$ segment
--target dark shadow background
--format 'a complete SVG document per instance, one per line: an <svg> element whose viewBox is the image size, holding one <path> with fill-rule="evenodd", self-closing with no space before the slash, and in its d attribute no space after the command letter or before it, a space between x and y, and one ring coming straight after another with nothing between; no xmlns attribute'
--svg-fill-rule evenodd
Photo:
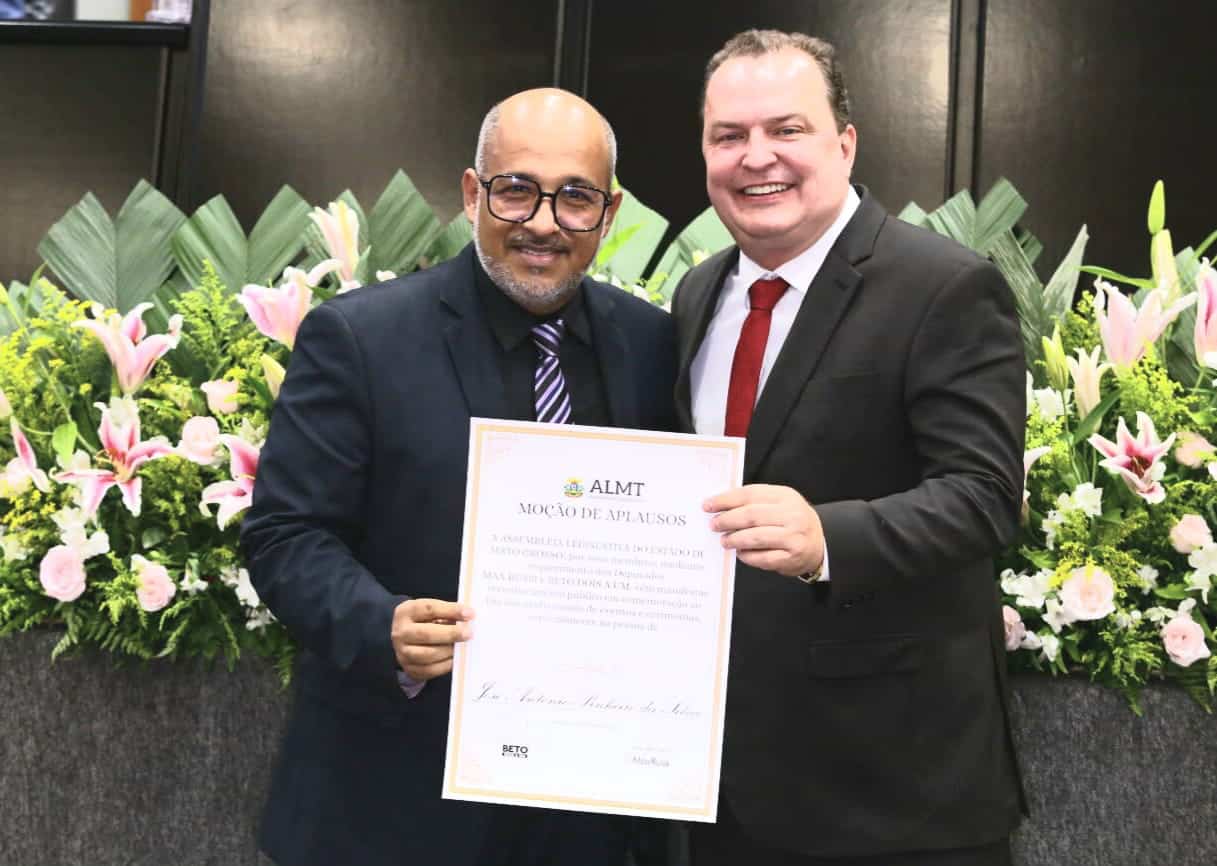
<svg viewBox="0 0 1217 866"><path fill-rule="evenodd" d="M588 96L614 124L621 145L620 180L680 228L707 204L699 146L698 102L704 63L730 34L750 26L805 30L837 43L852 93L860 146L855 176L894 212L912 199L929 209L960 188L984 191L999 177L1009 177L1031 203L1025 222L1045 243L1038 269L1048 275L1085 220L1092 236L1086 260L1136 274L1148 271L1145 208L1155 178L1167 180L1168 220L1177 246L1197 243L1217 225L1217 174L1211 166L1217 123L1211 104L1216 78L1209 43L1217 27L1217 2L1199 0L749 0L310 0L196 0L195 25L160 44L64 44L63 29L31 39L28 25L0 28L0 277L25 279L37 264L36 245L57 216L90 189L113 211L140 177L148 177L188 211L221 192L248 228L284 182L320 205L348 187L369 205L397 168L404 168L444 219L457 213L459 173L471 162L479 120L492 103L521 88L557 83Z"/></svg>

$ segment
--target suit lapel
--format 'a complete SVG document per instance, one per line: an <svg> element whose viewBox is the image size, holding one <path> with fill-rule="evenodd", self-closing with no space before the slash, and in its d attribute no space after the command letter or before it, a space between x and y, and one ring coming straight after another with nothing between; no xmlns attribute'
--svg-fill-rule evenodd
<svg viewBox="0 0 1217 866"><path fill-rule="evenodd" d="M858 187L862 199L859 207L834 245L810 286L758 401L749 429L744 472L745 484L750 482L773 447L791 411L799 400L808 379L814 374L833 335L862 283L862 276L855 266L871 256L886 214L864 187Z"/></svg>
<svg viewBox="0 0 1217 866"><path fill-rule="evenodd" d="M462 388L471 417L501 418L508 414L502 374L496 361L498 355L491 331L485 320L477 296L471 248L463 254L466 260L463 267L457 268L453 279L444 286L441 295L441 302L449 315L449 321L443 328L450 358Z"/></svg>
<svg viewBox="0 0 1217 866"><path fill-rule="evenodd" d="M614 426L634 428L639 426L639 411L635 397L634 381L627 375L628 367L626 361L627 341L614 313L617 303L613 293L621 290L601 286L586 279L583 284L585 307L589 314L595 351L609 404L609 416Z"/></svg>
<svg viewBox="0 0 1217 866"><path fill-rule="evenodd" d="M691 272L683 284L682 292L681 317L692 317L692 327L680 327L679 368L675 392L676 408L681 429L692 431L694 427L691 408L691 365L704 338L714 314L721 288L728 274L738 261L738 248L733 246L706 260L700 269Z"/></svg>
<svg viewBox="0 0 1217 866"><path fill-rule="evenodd" d="M772 448L787 417L819 363L832 335L849 305L861 281L859 273L834 250L828 256L811 284L761 393L748 430L744 475L745 484L751 481L762 462Z"/></svg>

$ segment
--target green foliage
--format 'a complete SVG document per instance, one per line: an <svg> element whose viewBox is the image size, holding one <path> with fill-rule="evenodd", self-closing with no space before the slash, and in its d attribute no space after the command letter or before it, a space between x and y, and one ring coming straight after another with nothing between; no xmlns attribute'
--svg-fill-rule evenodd
<svg viewBox="0 0 1217 866"><path fill-rule="evenodd" d="M991 259L1002 273L1013 292L1023 332L1025 355L1033 370L1043 359L1043 339L1051 336L1056 326L1070 309L1088 236L1085 227L1080 230L1069 252L1046 284L1040 282L1032 265L1041 248L1037 239L1017 224L1027 209L1027 203L1008 180L998 180L977 207L968 191L961 191L931 213L914 204L908 205L899 217L914 224L929 228Z"/></svg>
<svg viewBox="0 0 1217 866"><path fill-rule="evenodd" d="M1178 684L1210 711L1216 683L1214 656L1172 658L1162 636L1165 624L1182 616L1200 627L1208 653L1216 646L1217 590L1207 557L1217 550L1212 541L1201 542L1200 550L1181 552L1170 532L1186 516L1205 520L1210 529L1217 529L1217 466L1187 465L1170 450L1172 435L1189 432L1217 442L1217 395L1210 376L1195 376L1195 368L1163 363L1161 351L1191 340L1192 321L1180 316L1157 343L1143 345L1141 359L1127 368L1117 368L1101 379L1101 398L1084 421L1076 417L1076 394L1061 395L1066 414L1046 417L1040 407L1052 407L1053 400L1031 400L1026 433L1027 448L1048 448L1027 473L1028 517L1016 545L1002 555L1004 601L1019 616L1030 635L1010 657L1012 667L1062 673L1082 673L1123 693L1138 712L1138 693L1148 682L1166 679ZM1195 283L1198 268L1192 256L1170 254L1160 189L1149 220L1156 236L1154 272L1179 295ZM1074 308L1060 317L1063 348L1072 357L1102 345L1092 294L1085 293ZM1116 459L1128 476L1101 465L1106 456L1089 439L1094 432L1119 447ZM1121 419L1136 444L1116 435ZM1087 272L1111 274L1103 268L1086 267ZM1180 380L1179 369L1189 370L1192 378ZM1139 417L1142 413L1152 422L1154 433ZM1135 303L1146 303L1143 291Z"/></svg>
<svg viewBox="0 0 1217 866"><path fill-rule="evenodd" d="M175 304L184 321L180 344L158 363L131 399L117 399L111 363L100 341L74 323L90 318L85 304L48 289L40 309L0 342L0 386L36 455L38 466L52 476L48 492L39 491L27 478L0 481L0 636L52 624L66 629L55 656L91 647L128 658L224 658L230 665L246 651L269 657L281 672L288 671L294 650L284 630L247 594L243 598L236 541L239 520L221 531L212 512L199 508L206 487L230 479L226 452L221 447L213 464L201 465L172 452L147 461L134 470L142 485L138 514L126 507L117 488L108 489L94 520L84 520L76 485L53 477L64 466L124 472L115 453L101 447L99 402L115 412L138 412L139 440L178 443L186 420L209 413L200 383L221 377L241 383L242 410L214 416L221 430L256 444L265 432L270 405L259 390L262 354L284 356L284 351L257 332L209 263L204 265L200 289L184 293ZM49 549L74 545L84 559L85 589L74 601L56 601L40 582L39 564ZM162 610L146 611L137 596L141 578L134 566L137 555L166 568L177 590ZM101 549L85 551L85 539L105 538ZM79 525L81 536L70 540L68 525ZM6 432L0 448L11 450Z"/></svg>
<svg viewBox="0 0 1217 866"><path fill-rule="evenodd" d="M139 303L150 299L169 277L175 267L169 245L185 218L169 200L145 181L140 180L113 221L90 192L52 227L38 248L39 253L68 290L78 297L126 312Z"/></svg>
<svg viewBox="0 0 1217 866"><path fill-rule="evenodd" d="M277 279L285 267L294 262L303 247L305 230L309 224L309 205L293 190L285 185L272 200L247 237L231 208L222 196L216 196L199 208L172 238L173 256L188 286L197 286L203 283L208 265L216 272L221 283L237 292L246 284L266 285ZM175 285L172 295L180 294Z"/></svg>

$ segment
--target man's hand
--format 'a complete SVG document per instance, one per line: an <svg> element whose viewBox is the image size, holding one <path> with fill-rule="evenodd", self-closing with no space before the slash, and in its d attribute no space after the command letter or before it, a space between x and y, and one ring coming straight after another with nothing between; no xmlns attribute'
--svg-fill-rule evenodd
<svg viewBox="0 0 1217 866"><path fill-rule="evenodd" d="M711 522L711 529L722 532L723 547L737 550L738 559L748 565L790 576L797 576L819 569L824 557L824 539L820 520L814 508L794 489L783 486L753 484L730 490L712 497L703 503L703 510L716 515Z"/></svg>
<svg viewBox="0 0 1217 866"><path fill-rule="evenodd" d="M473 609L465 605L433 599L412 599L398 605L394 612L391 634L391 639L398 664L411 678L420 683L448 673L452 670L454 647L456 643L468 640L473 635L470 621L474 615Z"/></svg>

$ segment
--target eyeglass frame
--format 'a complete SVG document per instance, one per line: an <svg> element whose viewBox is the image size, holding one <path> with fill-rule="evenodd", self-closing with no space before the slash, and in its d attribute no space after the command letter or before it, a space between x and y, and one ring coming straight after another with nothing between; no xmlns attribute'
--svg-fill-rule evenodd
<svg viewBox="0 0 1217 866"><path fill-rule="evenodd" d="M545 197L550 199L551 213L555 224L564 230L579 233L594 231L602 227L608 210L612 203L612 196L609 192L587 184L571 183L563 184L551 192L545 192L538 181L524 176L506 173L494 175L488 179L477 178L480 185L487 191L487 211L493 217L501 221L518 224L524 224L535 218ZM538 191L533 209L527 217L520 219L505 218L495 213L490 205L490 187L497 178L507 178L518 181L524 181L534 185ZM594 225L586 229L571 228L563 224L559 219L556 208L556 197L558 193L568 188L592 191L600 194L604 200L600 216Z"/></svg>

